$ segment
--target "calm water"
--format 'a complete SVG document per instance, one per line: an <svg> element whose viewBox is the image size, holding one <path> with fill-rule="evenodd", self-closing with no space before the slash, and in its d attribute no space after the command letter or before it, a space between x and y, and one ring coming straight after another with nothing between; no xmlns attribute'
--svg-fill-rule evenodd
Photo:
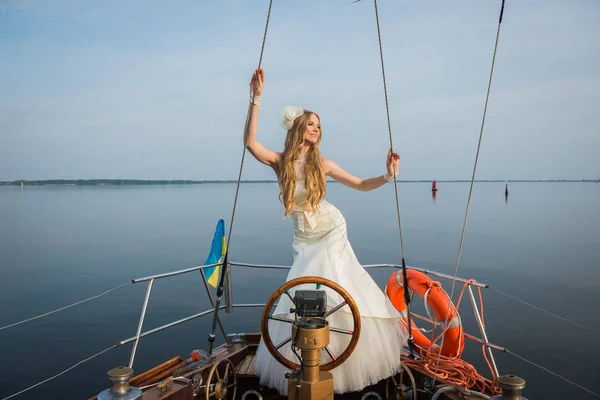
<svg viewBox="0 0 600 400"><path fill-rule="evenodd" d="M205 260L217 219L224 218L229 227L235 184L195 185L191 186L73 187L0 187L0 327L103 292L133 278L200 265ZM588 183L511 183L508 201L504 202L504 183L477 183L475 187L458 276L473 278L528 302L600 331L597 307L600 290L600 184ZM131 285L69 310L0 332L0 399L45 379L135 333L146 285ZM491 341L599 393L594 383L600 366L600 336L540 312L490 289L484 291L486 324ZM469 185L465 183L440 184L436 200L432 199L429 184L401 183L399 188L406 263L454 274ZM231 261L291 265L292 222L281 220L276 184L242 184L231 244ZM338 206L348 221L349 238L359 259L362 263L401 263L393 187L389 185L372 193L358 193L335 183L329 186L328 200ZM128 364L132 344L112 350L16 398L89 398L108 387L106 372L115 366ZM144 326L146 330L209 308L198 272L155 282ZM206 316L141 340L134 366L136 374L177 355L187 356L195 347L205 349L212 319ZM553 398L588 399L597 398L512 356L495 352L500 372L518 374L527 380L527 398ZM276 287L284 282L286 272L234 269L234 302L264 302ZM260 310L239 310L222 316L228 332L259 331ZM464 356L488 376L479 347L468 341ZM460 307L467 331L478 336L469 302ZM382 289L391 270L370 270Z"/></svg>

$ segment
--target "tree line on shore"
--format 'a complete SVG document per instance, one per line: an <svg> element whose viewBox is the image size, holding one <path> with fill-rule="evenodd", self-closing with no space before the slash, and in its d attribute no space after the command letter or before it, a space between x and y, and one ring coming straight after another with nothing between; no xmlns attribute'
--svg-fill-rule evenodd
<svg viewBox="0 0 600 400"><path fill-rule="evenodd" d="M181 185L196 184L219 183L234 183L238 180L151 180L129 179L77 179L73 180L65 179L52 179L50 180L17 180L0 182L0 185L9 186L40 186L53 185L76 186L128 185ZM600 179L562 180L476 180L476 182L600 182ZM276 182L275 180L243 180L244 183L259 183ZM398 180L398 182L414 182L418 183L423 182L430 182L433 180ZM439 180L436 182L470 182L470 180Z"/></svg>

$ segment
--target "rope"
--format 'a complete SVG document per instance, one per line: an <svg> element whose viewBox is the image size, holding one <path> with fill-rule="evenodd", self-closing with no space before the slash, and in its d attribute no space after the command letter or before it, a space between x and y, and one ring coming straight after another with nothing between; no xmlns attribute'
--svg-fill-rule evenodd
<svg viewBox="0 0 600 400"><path fill-rule="evenodd" d="M383 83L387 118L388 130L389 135L390 147L393 154L393 143L390 118L388 98L387 92L387 88L384 64L380 27L377 3L377 0L374 0L375 14L376 14L377 30L379 45ZM394 183L396 206L397 215L399 231L401 254L402 260L404 265L404 257L403 236L402 232L399 205L397 183L396 176L394 173Z"/></svg>
<svg viewBox="0 0 600 400"><path fill-rule="evenodd" d="M214 310L212 329L209 335L209 354L212 354L212 350L215 337L214 332L215 332L218 319L219 307L223 292L223 288L229 266L228 259L229 251L231 247L231 238L238 198L240 185L246 151L245 141L248 135L252 118L253 112L252 102L250 102L248 110L248 120L244 130L244 143L234 200L229 230L226 243L227 245L225 253L223 258L221 274L217 290L217 297ZM269 6L258 64L257 71L261 68L264 51L268 29L273 0L270 0Z"/></svg>
<svg viewBox="0 0 600 400"><path fill-rule="evenodd" d="M236 188L229 230L228 234L227 245L227 252L229 252L232 231L234 220L238 197L242 173L246 151L246 148L244 144L240 165L240 166ZM269 23L273 0L270 0L268 12L264 32L260 54L259 59L257 70L261 68ZM248 121L251 121L253 113L253 108L251 103L249 106L249 114ZM248 134L250 123L245 126L244 141ZM224 265L224 269L226 268Z"/></svg>
<svg viewBox="0 0 600 400"><path fill-rule="evenodd" d="M449 327L447 323L440 334L431 338L431 345L426 348L421 348L421 359L412 359L404 358L401 360L409 366L420 371L427 375L433 375L435 379L439 379L448 384L455 385L462 388L474 389L484 393L492 395L500 393L500 389L496 382L482 376L472 365L461 359L457 358L452 358L431 352L436 342L443 338L446 331ZM506 348L505 352L510 354L561 379L599 398L600 395L540 365L514 353ZM469 284L471 284L475 281L471 280L464 283L459 295L456 306L457 314L465 290ZM485 321L481 288L478 287L478 293L479 303L481 310L481 319L485 328ZM484 359L490 371L493 371L489 360L485 351L485 344L481 346ZM432 369L434 361L436 364L436 370ZM434 320L432 326L435 327L436 321Z"/></svg>
<svg viewBox="0 0 600 400"><path fill-rule="evenodd" d="M589 331L598 335L600 335L600 331L573 321L553 313L545 310L539 307L504 292L494 288L490 286L490 288L497 292L531 307L537 310L564 321Z"/></svg>
<svg viewBox="0 0 600 400"><path fill-rule="evenodd" d="M461 359L453 359L440 355L436 355L437 362L433 357L425 359L412 359L407 357L402 360L408 367L420 371L426 375L432 375L446 384L455 385L461 388L467 388L488 394L498 394L502 391L495 387L493 382L485 378L478 373L474 366ZM432 366L435 360L438 364L434 373Z"/></svg>
<svg viewBox="0 0 600 400"><path fill-rule="evenodd" d="M462 251L468 216L472 195L474 183L478 161L481 145L485 121L491 87L496 56L498 46L499 38L505 3L505 0L502 0L502 3L499 17L494 49L486 96L477 149L475 159L466 209L461 235L459 247L450 297L452 299L455 289L456 277L458 276L459 264ZM435 381L438 368L439 360L437 365L436 363L436 374L434 374L433 383L431 384L435 385ZM450 303L449 301L446 315L446 319L450 311ZM442 336L442 346L444 339Z"/></svg>
<svg viewBox="0 0 600 400"><path fill-rule="evenodd" d="M405 361L409 365L417 368L434 377L442 380L446 383L452 384L462 388L475 389L483 393L494 394L500 393L500 390L494 382L489 380L484 377L476 370L474 366L459 358L453 358L433 353L432 350L439 339L444 337L445 333L449 328L451 324L446 324L441 333L434 338L434 332L436 320L433 320L431 334L430 347L421 350L422 359ZM468 285L474 282L471 280L464 283L457 302L456 309L456 315L457 315L464 292ZM485 352L485 346L481 345L484 358L490 370L493 371ZM480 291L479 290L480 305L483 305ZM436 367L435 371L432 370L432 365L435 361ZM437 348L441 351L441 345Z"/></svg>
<svg viewBox="0 0 600 400"><path fill-rule="evenodd" d="M499 389L495 383L481 376L472 365L460 359L452 359L437 353L435 371L431 371L431 359L420 360L408 359L403 360L406 364L428 372L434 376L433 386L436 378L465 387L478 388L483 392L492 393L500 393ZM497 51L501 26L505 4L505 0L502 1L498 25L485 103L475 160L458 252L451 293L449 299L453 297L464 240L476 172L483 134ZM393 153L393 147L384 63L377 4L377 0L374 0L383 80L390 145ZM394 183L402 260L403 269L405 268L403 239L396 181L396 177L394 174ZM505 295L546 313L600 335L600 332L588 327L551 313L498 290L493 289ZM545 368L521 357L507 350L511 354L560 378L595 396L600 397L600 395ZM449 323L437 339L441 339L440 350L443 345L445 331L449 328ZM484 345L482 345L483 355L487 365L491 371L491 366L486 354ZM478 287L481 310L481 317L483 323L483 304L480 291ZM432 357L431 349L436 340L435 338L427 352L427 359ZM468 282L463 287L456 308L457 314L460 300ZM450 311L450 301L447 310L447 317ZM408 327L412 326L408 321ZM410 320L410 309L408 315Z"/></svg>
<svg viewBox="0 0 600 400"><path fill-rule="evenodd" d="M143 391L144 390L161 384L163 382L161 381L140 387L138 387L138 389ZM184 377L175 377L174 376L173 381L185 382L184 383L188 382L188 379Z"/></svg>
<svg viewBox="0 0 600 400"><path fill-rule="evenodd" d="M77 305L102 296L120 288L131 283L130 281L125 283L118 286L108 290L98 295L96 295L80 301L49 312L27 319L11 324L1 327L0 326L0 331L28 322L50 315Z"/></svg>
<svg viewBox="0 0 600 400"><path fill-rule="evenodd" d="M430 343L426 348L419 347L422 358L418 359L402 360L409 366L417 369L430 376L433 375L435 384L435 379L439 379L447 383L459 386L459 387L477 390L492 395L500 393L500 389L495 382L485 378L476 370L474 366L463 360L457 357L450 357L440 354L442 345L436 347L436 343L442 338L442 344L446 331L450 328L450 324L446 323L440 333L436 336L434 332L437 321L430 317L433 320ZM471 280L464 282L456 304L456 316L458 312L464 293L467 287L475 281ZM485 345L482 344L483 355L488 367L493 375L493 370L485 352ZM480 305L483 313L483 302L480 289L478 292ZM484 321L483 314L482 321Z"/></svg>
<svg viewBox="0 0 600 400"><path fill-rule="evenodd" d="M594 396L599 397L600 397L600 394L594 392L568 379L542 366L524 358L518 355L511 351L507 350L507 354L508 353L522 360L551 374L587 392Z"/></svg>
<svg viewBox="0 0 600 400"><path fill-rule="evenodd" d="M374 4L377 27L377 31L380 55L384 93L387 119L388 131L391 152L393 153L393 144L387 89L386 79L381 36L377 0L374 0ZM395 200L399 233L399 237L401 254L402 272L404 282L407 282L406 266L404 254L403 237L400 212L396 173L392 175L394 180ZM412 319L410 311L410 297L407 289L404 293L404 298L407 309L407 318L408 326L410 327L412 323ZM412 355L412 350L414 342L411 329L408 329L408 340Z"/></svg>
<svg viewBox="0 0 600 400"><path fill-rule="evenodd" d="M118 346L115 344L108 348L103 350L100 352L79 362L63 371L53 376L35 384L29 387L2 399L3 400L7 400L23 393L52 380L60 376L73 369L79 365L101 355L102 354Z"/></svg>

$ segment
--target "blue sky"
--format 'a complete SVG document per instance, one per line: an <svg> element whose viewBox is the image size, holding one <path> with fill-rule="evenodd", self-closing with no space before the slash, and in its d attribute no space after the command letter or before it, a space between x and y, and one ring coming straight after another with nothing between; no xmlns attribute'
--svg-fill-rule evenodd
<svg viewBox="0 0 600 400"><path fill-rule="evenodd" d="M248 80L258 61L269 0L178 0L168 1L0 0L0 180L121 178L130 179L237 179L248 100ZM600 177L600 0L507 0L477 175L479 179L576 179ZM402 155L400 179L470 179L478 139L501 1L493 0L418 1L414 0L379 0L379 5L394 148ZM321 152L355 175L368 177L382 174L389 142L373 1L364 0L347 6L349 0L274 0L263 63L267 75L259 122L259 139L272 150L282 150L284 133L277 120L285 105L298 105L320 113L324 133ZM272 170L247 156L242 179L273 179Z"/></svg>

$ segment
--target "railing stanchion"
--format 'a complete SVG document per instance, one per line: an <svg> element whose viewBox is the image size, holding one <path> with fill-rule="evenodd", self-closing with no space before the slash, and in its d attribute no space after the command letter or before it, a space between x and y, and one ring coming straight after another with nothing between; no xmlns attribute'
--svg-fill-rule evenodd
<svg viewBox="0 0 600 400"><path fill-rule="evenodd" d="M153 284L154 280L155 279L151 279L148 284L145 298L137 330L136 337L133 347L131 355L129 364L129 368L132 368L137 348L139 341L142 328L146 312L149 299Z"/></svg>

